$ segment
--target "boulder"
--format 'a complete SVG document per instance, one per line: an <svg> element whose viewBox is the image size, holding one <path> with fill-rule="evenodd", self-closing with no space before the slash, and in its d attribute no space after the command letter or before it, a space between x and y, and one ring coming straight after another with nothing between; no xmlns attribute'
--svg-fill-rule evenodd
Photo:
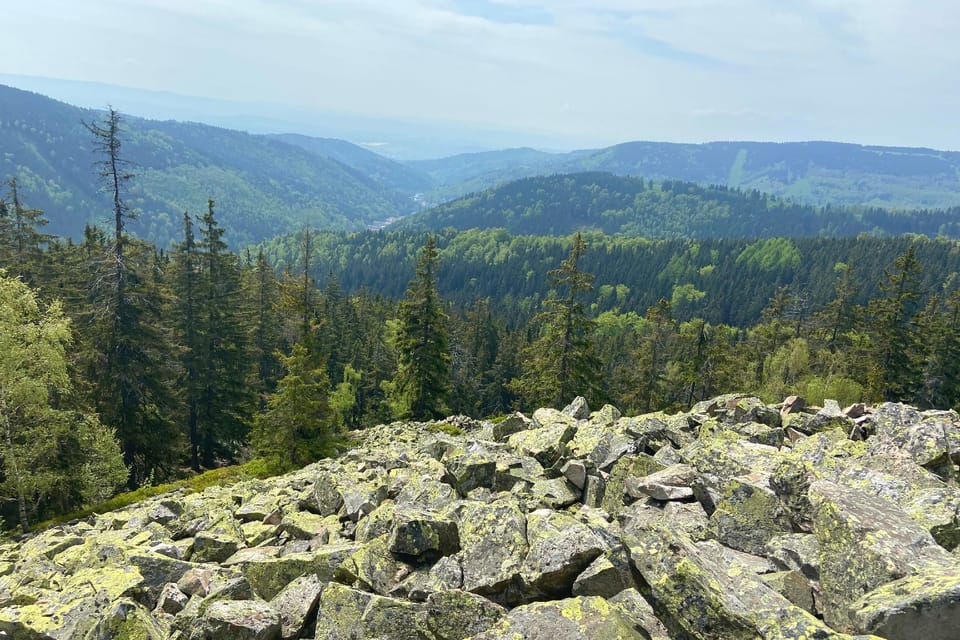
<svg viewBox="0 0 960 640"><path fill-rule="evenodd" d="M714 511L711 515L709 529L716 539L728 547L753 554L762 554L768 541L777 535L792 532L792 525L777 496L769 486L769 474L757 473L752 475L736 477L729 480L720 499L716 502Z"/></svg>
<svg viewBox="0 0 960 640"><path fill-rule="evenodd" d="M459 590L444 590L430 595L426 602L426 627L436 640L461 640L484 632L506 615L506 609L479 595Z"/></svg>
<svg viewBox="0 0 960 640"><path fill-rule="evenodd" d="M432 562L439 558L459 551L460 545L457 523L430 510L401 507L395 511L393 524L390 534L388 549L393 553L402 556L414 563Z"/></svg>
<svg viewBox="0 0 960 640"><path fill-rule="evenodd" d="M310 574L296 578L285 586L269 603L272 609L279 613L281 625L281 637L285 640L290 640L301 637L306 628L309 621L315 616L321 595L325 585L316 575Z"/></svg>
<svg viewBox="0 0 960 640"><path fill-rule="evenodd" d="M224 600L213 603L208 607L190 637L206 640L280 640L282 627L279 613L266 603L249 600Z"/></svg>
<svg viewBox="0 0 960 640"><path fill-rule="evenodd" d="M650 497L660 501L683 500L693 497L694 493L691 487L698 475L696 469L688 465L682 464L676 464L639 478L634 477L628 478L626 483L627 493L635 499Z"/></svg>
<svg viewBox="0 0 960 640"><path fill-rule="evenodd" d="M463 574L463 589L489 598L501 604L516 603L519 599L520 570L528 551L526 518L519 508L515 500L502 498L492 503L467 502L457 508L461 549L459 559Z"/></svg>
<svg viewBox="0 0 960 640"><path fill-rule="evenodd" d="M556 640L562 638L566 640L645 640L648 636L636 629L627 615L616 605L611 604L602 598L594 596L582 596L549 602L538 602L514 608L497 624L488 630L474 636L472 640L502 640L506 638L521 638L525 640Z"/></svg>
<svg viewBox="0 0 960 640"><path fill-rule="evenodd" d="M771 588L752 572L736 565L731 565L699 547L683 536L662 528L643 531L631 546L631 562L650 589L657 613L674 635L683 637L729 639L773 639L809 637L842 638L810 613L798 607Z"/></svg>
<svg viewBox="0 0 960 640"><path fill-rule="evenodd" d="M817 481L810 486L810 495L814 510L814 531L820 547L820 579L823 597L823 613L825 621L839 630L848 631L856 628L850 617L850 606L876 588L904 577L947 567L960 571L953 557L934 540L931 535L888 500L825 481Z"/></svg>
<svg viewBox="0 0 960 640"><path fill-rule="evenodd" d="M543 596L555 597L570 593L575 580L592 562L607 550L603 541L591 529L568 514L544 509L527 514L527 536L529 547L521 569L527 597L531 599L538 599Z"/></svg>
<svg viewBox="0 0 960 640"><path fill-rule="evenodd" d="M566 444L573 438L577 429L571 419L556 411L555 414L539 415L540 420L550 420L544 426L515 433L508 438L507 443L510 449L518 455L534 457L543 467L549 467L560 461L566 450ZM535 423L539 421L535 413ZM560 415L564 419L556 419Z"/></svg>

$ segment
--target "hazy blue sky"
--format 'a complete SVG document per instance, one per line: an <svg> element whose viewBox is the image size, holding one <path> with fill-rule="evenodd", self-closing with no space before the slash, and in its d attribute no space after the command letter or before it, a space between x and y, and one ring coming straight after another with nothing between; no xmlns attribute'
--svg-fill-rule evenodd
<svg viewBox="0 0 960 640"><path fill-rule="evenodd" d="M564 147L598 146L634 139L674 141L830 139L855 142L960 149L960 1L947 0L557 0L548 3L523 0L19 0L3 6L0 42L0 72L102 82L200 96L301 106L311 109L461 123L466 127L514 131Z"/></svg>

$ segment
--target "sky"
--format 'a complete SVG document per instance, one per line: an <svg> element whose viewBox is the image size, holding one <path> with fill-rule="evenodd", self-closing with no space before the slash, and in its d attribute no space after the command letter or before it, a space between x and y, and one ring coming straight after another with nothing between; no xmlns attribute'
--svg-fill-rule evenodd
<svg viewBox="0 0 960 640"><path fill-rule="evenodd" d="M564 149L599 147L630 140L697 142L717 140L828 140L960 150L960 3L955 0L555 0L549 3L528 0L66 0L29 0L4 3L0 33L0 73L98 82L206 98L410 122L482 136L497 131L496 142ZM375 145L377 132L372 128L365 142Z"/></svg>

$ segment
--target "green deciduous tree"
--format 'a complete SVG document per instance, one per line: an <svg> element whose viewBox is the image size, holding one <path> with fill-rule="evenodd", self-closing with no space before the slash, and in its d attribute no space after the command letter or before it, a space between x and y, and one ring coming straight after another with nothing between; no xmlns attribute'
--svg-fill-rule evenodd
<svg viewBox="0 0 960 640"><path fill-rule="evenodd" d="M70 394L71 387L67 372L66 348L71 339L70 324L57 301L43 308L33 291L17 279L7 277L0 270L0 463L2 467L0 490L4 499L16 501L19 524L26 530L44 504L57 501L62 509L104 499L126 480L127 471L112 431L101 425L97 417L57 408L53 397Z"/></svg>

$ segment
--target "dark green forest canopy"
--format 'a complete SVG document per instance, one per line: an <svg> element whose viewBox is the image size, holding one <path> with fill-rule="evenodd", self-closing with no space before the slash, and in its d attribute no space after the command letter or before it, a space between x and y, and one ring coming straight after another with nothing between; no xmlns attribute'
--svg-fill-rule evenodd
<svg viewBox="0 0 960 640"><path fill-rule="evenodd" d="M691 240L654 240L589 234L585 236L589 249L582 258L582 269L596 275L594 312L616 309L642 313L661 298L675 301L675 315L681 318L700 316L710 322L747 326L757 322L764 307L780 286L787 286L804 297L812 309L827 303L833 297L837 263L851 265L858 287L854 301L861 305L876 294L878 281L893 259L913 243L924 270L920 277L923 290L937 293L951 273L960 273L960 243L951 240L904 237L729 239ZM439 290L446 302L461 308L488 297L491 305L523 322L533 313L548 290L545 272L561 262L570 250L571 237L511 235L502 229L455 231L449 229L434 235L440 252ZM318 233L315 238L314 277L322 284L332 273L347 292L364 290L398 300L403 294L418 251L428 236L423 232ZM295 271L301 260L297 241L291 236L264 243L265 254L279 269Z"/></svg>
<svg viewBox="0 0 960 640"><path fill-rule="evenodd" d="M688 182L669 181L659 182L607 173L592 172L526 178L505 184L420 212L394 224L392 228L416 230L503 228L511 233L567 235L581 230L655 238L731 238L754 237L853 236L863 233L890 235L917 233L933 236L960 237L960 207L943 210L894 211L878 208L854 207L819 207L798 204L754 190L744 191L723 186L703 186Z"/></svg>

